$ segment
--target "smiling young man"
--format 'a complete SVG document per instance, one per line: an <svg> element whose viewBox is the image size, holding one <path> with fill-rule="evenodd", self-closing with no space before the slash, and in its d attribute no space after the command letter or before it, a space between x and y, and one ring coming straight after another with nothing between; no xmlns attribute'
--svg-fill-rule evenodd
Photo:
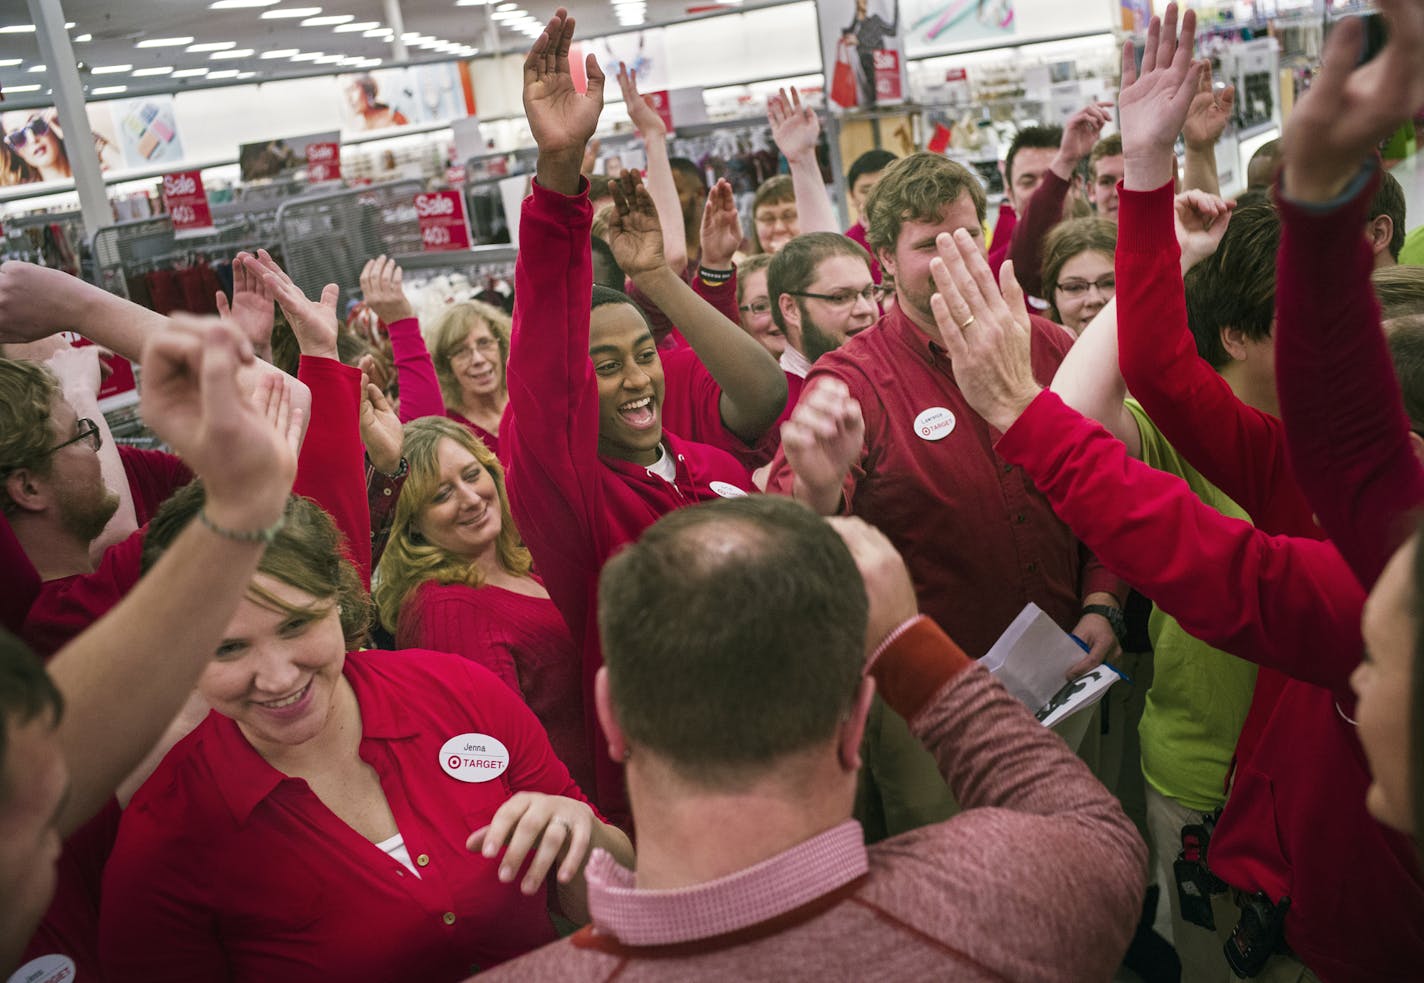
<svg viewBox="0 0 1424 983"><path fill-rule="evenodd" d="M585 702L591 728L593 678L602 661L595 612L597 580L605 559L668 511L699 501L744 494L752 487L746 469L728 453L666 433L662 426L663 372L652 331L639 309L618 292L593 287L589 239L592 216L579 166L602 109L604 76L590 55L586 94L575 93L568 63L575 22L561 12L533 47L524 65L524 106L539 152L533 189L522 208L520 253L516 269L516 306L508 372L512 411L501 440L509 455L509 490L515 517L556 605L584 650ZM631 181L611 226L610 241L620 265L666 311L679 300L702 303L664 264L661 237L640 234L641 206L630 209L628 195L639 201L647 192ZM599 754L595 797L604 813L617 821L627 817L620 765ZM607 740L594 728L592 747L607 747ZM763 359L766 352L743 336Z"/></svg>
<svg viewBox="0 0 1424 983"><path fill-rule="evenodd" d="M820 359L810 372L797 409L783 429L782 448L772 466L768 490L791 494L823 514L847 513L860 516L884 530L904 556L913 574L922 609L959 639L971 656L983 655L1029 600L1035 602L1066 631L1075 632L1092 648L1084 669L1117 651L1118 581L1089 557L1020 470L1006 466L993 452L991 428L964 400L932 314L930 265L937 235L962 228L981 244L985 194L974 174L937 154L919 153L892 164L867 201L868 237L896 286L896 305L876 325ZM1035 318L1034 371L1043 382L1050 380L1071 342L1060 326ZM822 396L807 404L819 379L821 386L844 386L837 401L848 410L838 426L828 423Z"/></svg>

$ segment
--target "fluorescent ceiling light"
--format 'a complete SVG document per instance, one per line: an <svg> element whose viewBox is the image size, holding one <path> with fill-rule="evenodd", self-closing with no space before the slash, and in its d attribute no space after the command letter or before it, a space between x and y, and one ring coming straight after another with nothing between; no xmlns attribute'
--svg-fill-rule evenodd
<svg viewBox="0 0 1424 983"><path fill-rule="evenodd" d="M379 21L365 21L364 22L344 23L334 28L337 33L358 32L363 32L381 27Z"/></svg>
<svg viewBox="0 0 1424 983"><path fill-rule="evenodd" d="M301 49L273 49L262 52L259 57L263 59L290 58L301 53Z"/></svg>
<svg viewBox="0 0 1424 983"><path fill-rule="evenodd" d="M203 76L207 75L209 70L206 68L190 68L186 69L181 69L173 72L173 78Z"/></svg>
<svg viewBox="0 0 1424 983"><path fill-rule="evenodd" d="M509 2L499 4L496 8L496 12L504 12L518 10L519 7L518 3Z"/></svg>
<svg viewBox="0 0 1424 983"><path fill-rule="evenodd" d="M307 27L324 26L329 26L343 24L354 20L354 15L348 14L342 14L338 15L327 15L310 17L301 21L301 26Z"/></svg>
<svg viewBox="0 0 1424 983"><path fill-rule="evenodd" d="M337 55L324 55L313 60L318 64L335 64L341 62L345 56Z"/></svg>
<svg viewBox="0 0 1424 983"><path fill-rule="evenodd" d="M516 11L506 11L504 12L496 12L491 15L493 20L507 24L511 24L522 19L523 13Z"/></svg>
<svg viewBox="0 0 1424 983"><path fill-rule="evenodd" d="M210 56L211 59L216 60L246 58L252 57L255 53L254 49L234 49L225 51L213 52Z"/></svg>
<svg viewBox="0 0 1424 983"><path fill-rule="evenodd" d="M10 59L0 59L0 67L10 67L22 64L23 59L15 58Z"/></svg>
<svg viewBox="0 0 1424 983"><path fill-rule="evenodd" d="M118 74L132 71L133 67L130 63L125 65L95 66L90 69L92 74L100 75L107 74Z"/></svg>
<svg viewBox="0 0 1424 983"><path fill-rule="evenodd" d="M307 52L294 55L290 59L295 62L314 62L321 58L326 57L324 53L318 52Z"/></svg>
<svg viewBox="0 0 1424 983"><path fill-rule="evenodd" d="M127 91L126 85L116 85L114 86L107 86L95 88L90 90L90 94L95 96L121 93Z"/></svg>
<svg viewBox="0 0 1424 983"><path fill-rule="evenodd" d="M139 48L150 48L167 47L187 45L193 43L195 39L192 37L171 37L169 38L157 38L140 41L135 46Z"/></svg>
<svg viewBox="0 0 1424 983"><path fill-rule="evenodd" d="M302 18L320 14L322 7L294 7L292 8L278 8L265 11L259 16L263 19L279 19Z"/></svg>
<svg viewBox="0 0 1424 983"><path fill-rule="evenodd" d="M381 28L383 29L368 30L363 33L363 37L384 40L389 42L393 39L394 31L389 28Z"/></svg>
<svg viewBox="0 0 1424 983"><path fill-rule="evenodd" d="M133 72L134 77L163 76L173 74L174 69L168 66L161 67L140 69Z"/></svg>
<svg viewBox="0 0 1424 983"><path fill-rule="evenodd" d="M221 51L232 49L236 47L236 41L220 41L218 42L210 42L195 44L190 46L185 50L189 53L197 53Z"/></svg>
<svg viewBox="0 0 1424 983"><path fill-rule="evenodd" d="M76 43L86 43L92 41L92 34L87 33L74 37L72 40Z"/></svg>
<svg viewBox="0 0 1424 983"><path fill-rule="evenodd" d="M215 0L210 5L210 9L233 9L256 8L270 6L279 2L279 0Z"/></svg>
<svg viewBox="0 0 1424 983"><path fill-rule="evenodd" d="M456 7L486 6L494 2L494 0L456 0Z"/></svg>
<svg viewBox="0 0 1424 983"><path fill-rule="evenodd" d="M0 34L34 33L36 29L33 24L18 24L12 25L0 26Z"/></svg>
<svg viewBox="0 0 1424 983"><path fill-rule="evenodd" d="M228 70L215 71L208 74L207 78L212 79L218 79L235 78L242 73L236 69L226 69Z"/></svg>
<svg viewBox="0 0 1424 983"><path fill-rule="evenodd" d="M4 90L8 93L17 93L39 91L41 87L39 84L27 84L23 85L6 86Z"/></svg>
<svg viewBox="0 0 1424 983"><path fill-rule="evenodd" d="M253 71L247 71L245 72L241 72L235 77L240 80L256 77L257 73Z"/></svg>
<svg viewBox="0 0 1424 983"><path fill-rule="evenodd" d="M34 73L44 72L46 70L46 66L42 64L38 64L31 66L28 70L29 72Z"/></svg>
<svg viewBox="0 0 1424 983"><path fill-rule="evenodd" d="M72 29L77 26L76 22L65 22L65 29Z"/></svg>

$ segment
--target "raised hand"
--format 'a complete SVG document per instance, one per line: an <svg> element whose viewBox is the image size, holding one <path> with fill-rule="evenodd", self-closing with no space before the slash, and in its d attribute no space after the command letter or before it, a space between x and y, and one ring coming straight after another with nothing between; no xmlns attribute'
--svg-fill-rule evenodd
<svg viewBox="0 0 1424 983"><path fill-rule="evenodd" d="M537 846L520 886L522 894L532 895L541 889L550 869L562 857L556 877L560 883L568 883L580 872L590 852L596 819L588 804L565 797L525 791L516 793L498 809L488 825L472 833L466 842L467 850L479 852L491 860L505 847L498 875L500 882L512 882L532 850Z"/></svg>
<svg viewBox="0 0 1424 983"><path fill-rule="evenodd" d="M617 78L629 117L644 140L666 138L667 130L665 123L653 107L647 97L640 94L637 87L637 70L629 71L625 63L620 62Z"/></svg>
<svg viewBox="0 0 1424 983"><path fill-rule="evenodd" d="M802 160L815 153L821 130L819 118L813 109L802 104L798 91L793 85L789 97L785 88L768 98L767 117L775 144L788 161Z"/></svg>
<svg viewBox="0 0 1424 983"><path fill-rule="evenodd" d="M240 252L235 257L232 265L233 281L233 295L231 305L221 290L214 297L219 315L237 325L253 344L258 357L270 362L272 357L271 339L275 318L273 297L263 278L252 273L246 261L253 258L250 253Z"/></svg>
<svg viewBox="0 0 1424 983"><path fill-rule="evenodd" d="M1387 25L1388 41L1382 50L1367 64L1357 67L1364 34L1358 18L1348 16L1337 22L1326 41L1319 75L1289 117L1282 139L1282 188L1289 198L1304 202L1326 202L1340 195L1378 144L1424 105L1424 0L1378 0Z"/></svg>
<svg viewBox="0 0 1424 983"><path fill-rule="evenodd" d="M268 528L282 513L294 479L303 423L303 412L292 405L291 394L278 373L263 373L252 396L245 395L238 380L239 369L256 361L252 344L236 327L216 319L176 315L146 342L142 363L144 384L141 399L142 418L204 480L207 501L205 509L213 522L225 528L241 530Z"/></svg>
<svg viewBox="0 0 1424 983"><path fill-rule="evenodd" d="M1210 63L1206 61L1200 75L1197 92L1190 104L1182 129L1183 138L1188 148L1203 150L1213 150L1223 133L1232 116L1235 96L1234 86L1229 85L1216 89Z"/></svg>
<svg viewBox="0 0 1424 983"><path fill-rule="evenodd" d="M1160 187L1173 178L1173 147L1197 93L1204 63L1191 61L1196 19L1194 11L1188 10L1183 17L1180 40L1177 33L1177 4L1169 3L1164 17L1151 19L1145 44L1141 72L1137 72L1132 42L1124 42L1121 87L1118 102L1124 152L1124 188L1143 192Z"/></svg>
<svg viewBox="0 0 1424 983"><path fill-rule="evenodd" d="M839 380L822 378L815 381L804 391L790 417L781 427L782 446L795 476L793 495L822 515L831 515L838 511L842 497L842 487L847 474L860 455L864 442L864 422L859 403L851 396L848 387Z"/></svg>
<svg viewBox="0 0 1424 983"><path fill-rule="evenodd" d="M998 285L980 248L962 228L952 236L942 233L936 241L938 256L929 264L938 292L931 297L931 307L956 378L969 405L994 427L1005 432L1041 390L1031 371L1031 326L1022 289L1014 275L1012 261L1003 264Z"/></svg>
<svg viewBox="0 0 1424 983"><path fill-rule="evenodd" d="M865 584L868 602L866 652L868 658L894 630L918 614L918 604L912 580L903 559L890 541L881 531L857 517L832 517L828 520L847 545Z"/></svg>
<svg viewBox="0 0 1424 983"><path fill-rule="evenodd" d="M658 271L666 266L663 248L663 233L654 203L637 172L629 170L609 186L616 206L610 218L608 240L618 264L628 276L636 281L640 275Z"/></svg>
<svg viewBox="0 0 1424 983"><path fill-rule="evenodd" d="M575 88L569 66L569 54L576 24L564 8L559 8L530 50L523 67L523 103L526 116L540 153L535 176L541 186L563 194L574 195L579 188L580 168L587 143L595 131L602 107L605 77L592 52L586 58L587 90L581 94Z"/></svg>
<svg viewBox="0 0 1424 983"><path fill-rule="evenodd" d="M397 413L380 387L370 379L367 366L370 355L362 357L362 397L359 413L359 422L362 441L372 465L379 471L388 475L396 473L399 469L403 448L403 428Z"/></svg>
<svg viewBox="0 0 1424 983"><path fill-rule="evenodd" d="M1177 238L1181 251L1181 264L1183 273L1215 252L1226 231L1235 202L1199 191L1188 191L1175 197L1175 218Z"/></svg>
<svg viewBox="0 0 1424 983"><path fill-rule="evenodd" d="M723 270L731 267L734 254L740 246L743 236L740 218L731 186L725 179L719 179L709 193L704 210L701 226L701 265L712 270Z"/></svg>
<svg viewBox="0 0 1424 983"><path fill-rule="evenodd" d="M383 255L366 262L360 275L360 284L364 300L368 306L385 325L414 316L413 308L402 289L403 271L395 261Z"/></svg>
<svg viewBox="0 0 1424 983"><path fill-rule="evenodd" d="M333 283L326 285L318 301L309 300L266 250L259 249L256 257L248 256L244 262L250 273L261 279L284 313L297 339L301 353L306 356L338 359L337 341L339 326L336 310L340 287Z"/></svg>
<svg viewBox="0 0 1424 983"><path fill-rule="evenodd" d="M1057 157L1061 166L1069 172L1088 156L1100 138L1102 130L1111 120L1111 102L1100 102L1090 104L1072 115L1065 123Z"/></svg>

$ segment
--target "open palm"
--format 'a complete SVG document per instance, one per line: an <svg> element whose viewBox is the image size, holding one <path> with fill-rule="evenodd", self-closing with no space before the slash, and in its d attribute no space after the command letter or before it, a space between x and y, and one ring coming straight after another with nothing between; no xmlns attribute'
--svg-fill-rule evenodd
<svg viewBox="0 0 1424 983"><path fill-rule="evenodd" d="M553 154L576 151L581 161L585 146L595 130L603 105L604 76L592 54L587 57L587 89L583 94L577 91L569 68L569 57L575 25L574 19L560 9L531 49L524 63L523 103L531 131L542 153Z"/></svg>

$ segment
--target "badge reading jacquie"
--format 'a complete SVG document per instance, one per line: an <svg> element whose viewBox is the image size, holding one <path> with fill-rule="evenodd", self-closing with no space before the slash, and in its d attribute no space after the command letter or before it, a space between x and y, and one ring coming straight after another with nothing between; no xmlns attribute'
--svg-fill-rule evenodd
<svg viewBox="0 0 1424 983"><path fill-rule="evenodd" d="M956 424L956 418L952 411L944 407L931 407L921 412L914 421L914 429L917 436L926 441L938 441L943 439L953 432Z"/></svg>
<svg viewBox="0 0 1424 983"><path fill-rule="evenodd" d="M505 771L509 764L509 754L505 745L499 740L488 735L477 733L467 733L452 737L445 742L440 751L440 765L446 773L457 780L469 783L482 783L495 779Z"/></svg>
<svg viewBox="0 0 1424 983"><path fill-rule="evenodd" d="M719 481L713 481L709 483L709 488L717 495L724 498L730 498L745 497L748 493L742 489L730 483Z"/></svg>

